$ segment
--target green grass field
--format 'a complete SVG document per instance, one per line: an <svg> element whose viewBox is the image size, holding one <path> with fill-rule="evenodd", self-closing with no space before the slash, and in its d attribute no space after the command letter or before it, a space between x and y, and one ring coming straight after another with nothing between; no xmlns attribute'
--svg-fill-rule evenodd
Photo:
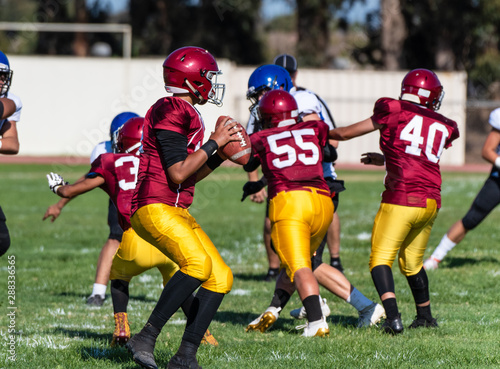
<svg viewBox="0 0 500 369"><path fill-rule="evenodd" d="M275 285L261 281L268 267L261 235L264 206L247 201L240 203L241 190L247 176L238 168L221 168L198 186L192 213L217 246L235 275L233 290L224 300L210 328L220 343L219 347L201 346L197 357L203 368L424 368L474 368L499 367L500 308L498 287L500 283L500 213L496 210L451 253L438 270L429 273L433 313L441 326L437 329L405 330L404 334L394 337L382 334L376 328L356 330L357 312L351 306L323 290L333 313L328 318L331 332L328 339L303 339L294 328L298 323L289 316L289 311L301 305L295 294L273 328L264 335L258 332L244 333L245 326L267 307ZM107 236L107 196L99 189L73 200L54 223L41 221L46 208L59 199L48 188L45 174L55 170L72 182L88 169L84 166L26 165L3 164L0 168L2 181L0 203L7 217L12 240L11 249L0 260L0 329L1 335L0 368L138 368L124 348L109 347L114 326L111 298L107 298L102 308L89 307L85 303L94 279L97 256ZM342 193L339 211L342 224L342 260L347 278L368 297L379 301L368 270L371 226L379 204L384 171L340 171L339 176L346 181L347 192ZM427 257L451 224L464 215L488 173L444 173L443 178L443 205L431 235ZM161 279L158 270L151 270L131 281L129 311L132 333L139 331L147 319L161 291ZM173 316L160 335L155 354L159 367L164 368L180 343L185 321L181 311ZM416 312L406 281L395 264L396 292L405 327L411 323ZM11 361L9 330L15 324L15 362ZM9 275L15 276L15 295L7 294ZM13 264L15 256L15 274L9 274L9 258Z"/></svg>

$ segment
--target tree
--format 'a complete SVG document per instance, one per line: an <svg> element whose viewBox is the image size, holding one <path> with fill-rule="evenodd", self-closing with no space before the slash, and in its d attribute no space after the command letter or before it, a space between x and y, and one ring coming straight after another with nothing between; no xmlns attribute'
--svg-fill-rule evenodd
<svg viewBox="0 0 500 369"><path fill-rule="evenodd" d="M196 2L185 0L178 1L168 0L131 0L130 11L134 36L135 52L141 55L167 55L172 51L183 46L192 45L206 48L217 57L225 57L241 64L258 64L264 60L263 49L258 30L258 19L260 7L260 0L251 2L235 0L203 0Z"/></svg>
<svg viewBox="0 0 500 369"><path fill-rule="evenodd" d="M297 53L300 64L313 67L325 67L329 65L331 61L331 57L328 53L329 45L329 21L331 17L328 0L296 0L297 10L298 15L297 20L297 28L298 36Z"/></svg>

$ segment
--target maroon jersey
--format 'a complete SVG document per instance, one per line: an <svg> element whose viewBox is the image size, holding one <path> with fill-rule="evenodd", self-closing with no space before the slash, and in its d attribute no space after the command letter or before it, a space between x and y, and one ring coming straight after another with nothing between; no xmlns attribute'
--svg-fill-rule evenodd
<svg viewBox="0 0 500 369"><path fill-rule="evenodd" d="M386 164L385 190L382 196L382 202L399 205L417 207L426 207L426 199L435 199L439 208L441 204L441 178L439 162L443 149L451 146L453 140L459 137L457 123L431 110L406 101L396 100L389 98L381 98L376 102L371 120L383 126L380 130L380 147L385 156Z"/></svg>
<svg viewBox="0 0 500 369"><path fill-rule="evenodd" d="M92 164L88 175L96 173L104 178L105 182L101 187L110 197L118 211L118 218L120 226L124 231L130 228L131 202L136 184L139 164L139 157L128 154L122 154L104 153L97 157Z"/></svg>
<svg viewBox="0 0 500 369"><path fill-rule="evenodd" d="M327 142L328 126L322 121L308 121L287 126L271 128L254 133L250 137L254 156L260 160L263 173L268 182L269 197L272 198L281 191L288 190L299 190L305 187L313 187L330 191L324 179L322 166L323 154L323 148Z"/></svg>
<svg viewBox="0 0 500 369"><path fill-rule="evenodd" d="M177 207L187 208L191 205L194 193L194 188L196 180L196 173L189 177L181 184L177 184L172 181L162 163L161 151L155 135L155 130L167 130L179 133L187 137L187 151L188 155L197 150L201 145L205 129L203 121L198 111L189 103L177 97L160 98L150 109L146 115L143 128L142 151L140 157L138 180L132 203L131 214L144 205L156 203L161 203Z"/></svg>

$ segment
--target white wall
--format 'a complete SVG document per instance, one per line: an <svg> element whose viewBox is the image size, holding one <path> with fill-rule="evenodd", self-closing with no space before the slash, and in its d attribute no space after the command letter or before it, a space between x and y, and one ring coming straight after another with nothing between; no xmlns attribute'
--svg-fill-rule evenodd
<svg viewBox="0 0 500 369"><path fill-rule="evenodd" d="M119 59L10 56L11 67L14 71L12 92L20 96L24 104L19 129L21 144L20 155L39 156L89 156L94 145L108 138L110 121L117 114L128 109L144 116L151 104L165 94L162 77L162 59ZM342 71L300 69L297 80L298 84L312 89L328 103L338 126L350 124L371 116L374 102L381 96L398 97L404 72ZM255 67L239 67L225 60L220 60L219 65L223 72L220 81L226 84L226 93L223 107L219 108L211 104L199 107L207 127L207 138L219 115L231 115L245 125L249 114L249 102L245 96L248 78ZM438 73L446 93L441 113L457 121L463 136L443 155L442 164L459 165L464 164L465 138L466 75L462 73ZM359 163L360 153L368 151L378 151L378 133L341 143L339 149L339 163Z"/></svg>

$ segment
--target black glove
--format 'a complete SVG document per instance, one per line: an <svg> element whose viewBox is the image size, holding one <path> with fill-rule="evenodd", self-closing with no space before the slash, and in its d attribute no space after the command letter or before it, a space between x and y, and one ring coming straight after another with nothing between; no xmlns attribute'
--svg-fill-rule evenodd
<svg viewBox="0 0 500 369"><path fill-rule="evenodd" d="M263 188L265 187L264 181L260 180L258 181L248 181L243 187L243 195L241 201L243 202L248 195L254 194L258 192Z"/></svg>
<svg viewBox="0 0 500 369"><path fill-rule="evenodd" d="M328 143L327 143L323 149L323 161L326 162L334 162L337 160L338 156L336 148Z"/></svg>

